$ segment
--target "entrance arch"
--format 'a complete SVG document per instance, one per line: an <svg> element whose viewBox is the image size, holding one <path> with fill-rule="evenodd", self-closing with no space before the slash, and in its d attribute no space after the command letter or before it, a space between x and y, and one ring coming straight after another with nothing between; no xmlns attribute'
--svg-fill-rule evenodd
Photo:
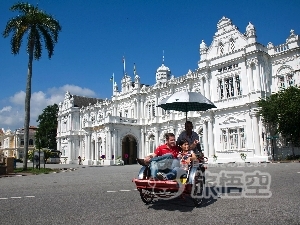
<svg viewBox="0 0 300 225"><path fill-rule="evenodd" d="M136 164L137 152L137 142L135 138L131 135L126 135L122 140L122 160L123 160L125 164L129 165L132 164Z"/></svg>

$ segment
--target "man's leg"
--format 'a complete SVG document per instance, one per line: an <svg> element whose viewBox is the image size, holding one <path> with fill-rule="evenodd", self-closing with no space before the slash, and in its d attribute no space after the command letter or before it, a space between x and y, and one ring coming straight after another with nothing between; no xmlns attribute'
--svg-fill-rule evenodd
<svg viewBox="0 0 300 225"><path fill-rule="evenodd" d="M150 165L151 175L153 178L156 177L158 170L159 170L158 165L157 163L162 161L172 159L173 157L173 155L171 154L164 154L166 155L156 157L151 159L150 161Z"/></svg>

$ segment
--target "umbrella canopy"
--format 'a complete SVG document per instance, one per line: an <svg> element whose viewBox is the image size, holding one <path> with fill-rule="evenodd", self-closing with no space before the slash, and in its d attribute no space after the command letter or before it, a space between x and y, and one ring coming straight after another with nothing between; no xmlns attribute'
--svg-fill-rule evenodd
<svg viewBox="0 0 300 225"><path fill-rule="evenodd" d="M172 110L186 112L186 120L187 118L187 112L192 111L205 111L212 108L216 108L216 107L211 101L206 98L201 94L197 92L177 92L172 95L162 100L158 105L158 107L160 107L164 109L165 110Z"/></svg>

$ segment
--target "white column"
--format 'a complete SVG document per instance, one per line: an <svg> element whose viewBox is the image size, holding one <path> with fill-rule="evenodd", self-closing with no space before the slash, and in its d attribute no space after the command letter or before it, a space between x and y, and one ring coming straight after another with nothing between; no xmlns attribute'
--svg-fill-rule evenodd
<svg viewBox="0 0 300 225"><path fill-rule="evenodd" d="M144 103L140 98L140 106L141 106L139 110L140 112L140 117L138 118L144 118L144 112L143 114L144 110Z"/></svg>
<svg viewBox="0 0 300 225"><path fill-rule="evenodd" d="M144 131L145 130L141 129L141 144L140 142L141 151L139 151L139 153L138 157L140 158L144 158L146 156L145 149L145 144L144 135Z"/></svg>
<svg viewBox="0 0 300 225"><path fill-rule="evenodd" d="M95 160L97 160L98 162L99 156L99 143L98 138L96 138L95 143Z"/></svg>
<svg viewBox="0 0 300 225"><path fill-rule="evenodd" d="M87 159L91 159L91 156L90 158L91 154L90 152L91 150L91 144L90 133L88 133L87 138L87 150L86 155L87 153Z"/></svg>
<svg viewBox="0 0 300 225"><path fill-rule="evenodd" d="M212 157L209 155L208 146L208 136L207 131L208 133L207 128L207 123L204 119L203 124L203 140L204 152L204 156L208 157Z"/></svg>
<svg viewBox="0 0 300 225"><path fill-rule="evenodd" d="M246 69L247 73L248 85L249 89L248 90L250 94L253 90L253 71L251 65L248 65L248 68Z"/></svg>
<svg viewBox="0 0 300 225"><path fill-rule="evenodd" d="M209 81L208 76L205 76L205 81L206 79L205 86L205 97L209 99L210 100L211 99L210 92Z"/></svg>
<svg viewBox="0 0 300 225"><path fill-rule="evenodd" d="M112 145L112 135L110 130L109 129L108 136L108 144L107 155L106 159L111 159L111 155Z"/></svg>
<svg viewBox="0 0 300 225"><path fill-rule="evenodd" d="M256 67L256 71L257 85L257 90L259 90L260 92L261 88L261 80L260 67L258 64Z"/></svg>
<svg viewBox="0 0 300 225"><path fill-rule="evenodd" d="M138 118L136 119L140 118L140 101L138 98L136 104L137 105L135 113L136 117L134 118Z"/></svg>
<svg viewBox="0 0 300 225"><path fill-rule="evenodd" d="M260 156L261 150L260 141L258 125L258 119L256 115L256 113L254 110L251 115L252 117L252 123L254 139L254 144L255 148L254 152L256 156Z"/></svg>
<svg viewBox="0 0 300 225"><path fill-rule="evenodd" d="M113 136L113 151L114 159L114 163L115 165L115 160L117 156L116 153L117 152L116 149L116 135L117 131L118 130L114 129Z"/></svg>
<svg viewBox="0 0 300 225"><path fill-rule="evenodd" d="M201 85L200 83L201 87L201 93L204 97L205 96L204 83L204 82L203 78L200 79Z"/></svg>
<svg viewBox="0 0 300 225"><path fill-rule="evenodd" d="M88 132L85 136L85 143L84 154L84 158L87 159L88 159L88 152L87 154L88 150Z"/></svg>
<svg viewBox="0 0 300 225"><path fill-rule="evenodd" d="M209 151L209 155L214 155L215 151L214 153L214 144L213 139L214 135L213 130L213 124L212 124L213 122L211 117L208 121L208 139Z"/></svg>
<svg viewBox="0 0 300 225"><path fill-rule="evenodd" d="M156 133L155 137L156 136L155 138L156 142L156 146L157 146L161 145L159 143L159 133L158 129L154 132Z"/></svg>
<svg viewBox="0 0 300 225"><path fill-rule="evenodd" d="M66 160L71 161L72 159L72 148L73 140L70 138L68 138L68 152L69 150L67 157L69 158Z"/></svg>

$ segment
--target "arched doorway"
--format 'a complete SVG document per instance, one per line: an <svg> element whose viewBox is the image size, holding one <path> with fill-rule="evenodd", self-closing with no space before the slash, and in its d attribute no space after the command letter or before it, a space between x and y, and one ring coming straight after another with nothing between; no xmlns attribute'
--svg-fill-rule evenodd
<svg viewBox="0 0 300 225"><path fill-rule="evenodd" d="M129 165L132 164L136 164L137 152L137 142L135 138L131 135L128 135L124 137L122 141L122 158L125 164Z"/></svg>

